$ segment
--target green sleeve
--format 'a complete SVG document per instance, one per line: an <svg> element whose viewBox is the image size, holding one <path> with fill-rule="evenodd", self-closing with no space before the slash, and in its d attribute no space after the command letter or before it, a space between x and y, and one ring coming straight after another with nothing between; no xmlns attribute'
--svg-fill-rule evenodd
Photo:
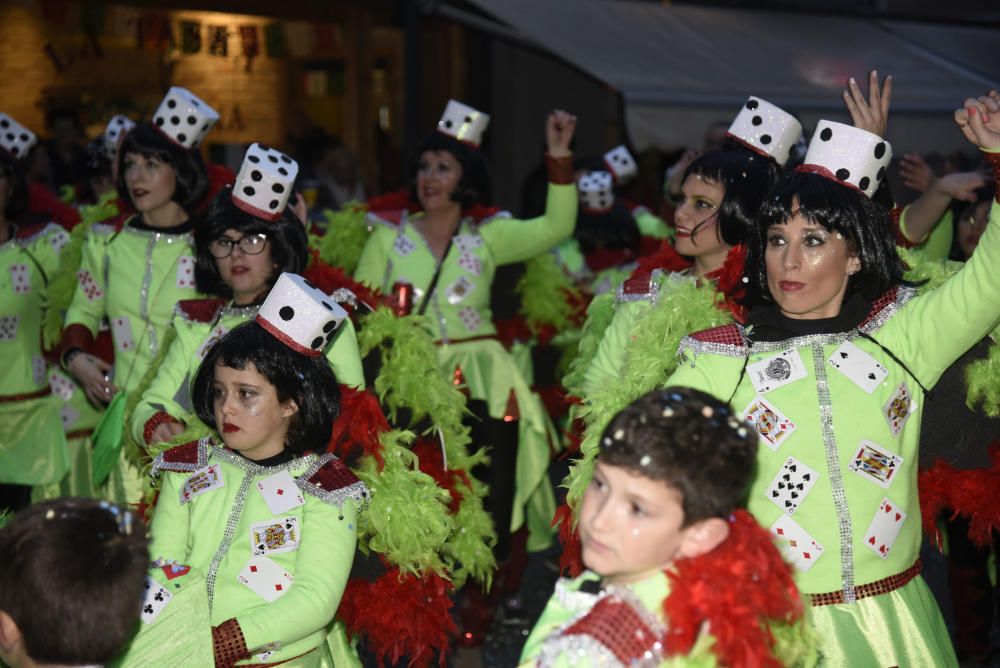
<svg viewBox="0 0 1000 668"><path fill-rule="evenodd" d="M386 240L390 231L385 229L381 225L377 225L368 239L363 249L354 273L355 279L373 289L384 290L386 286L381 285L384 279L388 257L387 251L388 247Z"/></svg>
<svg viewBox="0 0 1000 668"><path fill-rule="evenodd" d="M148 388L142 395L132 414L130 429L137 443L145 444L143 434L146 422L156 413L162 411L181 421L185 421L189 416L189 412L175 401L175 397L185 382L189 382L194 379L188 377L189 366L194 353L187 344L189 339L177 330L184 325L179 325L176 316L172 324L177 334L172 339L169 347L156 369Z"/></svg>
<svg viewBox="0 0 1000 668"><path fill-rule="evenodd" d="M936 383L944 371L966 351L990 332L1000 316L1000 239L1000 204L994 202L990 211L990 222L973 255L963 268L937 288L913 298L875 334L875 338L900 358L928 390Z"/></svg>
<svg viewBox="0 0 1000 668"><path fill-rule="evenodd" d="M355 329L352 321L348 318L343 323L340 331L327 351L326 355L339 382L360 389L364 388L365 382Z"/></svg>
<svg viewBox="0 0 1000 668"><path fill-rule="evenodd" d="M170 472L163 472L159 494L150 526L150 536L149 555L152 560L162 557L167 560L187 561L188 556L188 548L190 525L189 510L180 504L180 488L186 478L190 474Z"/></svg>
<svg viewBox="0 0 1000 668"><path fill-rule="evenodd" d="M585 376L583 388L585 398L590 397L620 376L626 357L626 349L629 344L632 330L638 318L650 308L649 300L642 301L624 302L618 304L611 323L605 331L593 360Z"/></svg>
<svg viewBox="0 0 1000 668"><path fill-rule="evenodd" d="M647 236L659 239L666 239L671 237L671 228L660 218L647 210L643 209L635 213L635 219L641 235Z"/></svg>
<svg viewBox="0 0 1000 668"><path fill-rule="evenodd" d="M915 246L913 250L922 252L929 260L944 260L948 258L954 237L953 218L951 210L949 208L935 224L925 241ZM900 215L900 230L905 238L910 239L906 225L906 213L910 207L906 207Z"/></svg>
<svg viewBox="0 0 1000 668"><path fill-rule="evenodd" d="M688 357L680 361L675 371L664 383L664 387L676 386L687 387L703 391L727 403L735 393L738 383L743 375L741 371L746 360L744 357L726 357L708 353L694 357L692 353L688 353ZM742 410L743 406L730 406L735 411Z"/></svg>
<svg viewBox="0 0 1000 668"><path fill-rule="evenodd" d="M97 335L101 321L105 314L107 289L103 268L107 246L102 235L91 230L86 239L81 254L81 259L77 275L77 286L65 318L65 326L79 324L88 328L93 336ZM97 291L88 297L85 287L91 280Z"/></svg>
<svg viewBox="0 0 1000 668"><path fill-rule="evenodd" d="M303 512L301 531L302 541L297 554L295 577L291 590L281 598L236 617L250 651L276 641L286 645L326 627L332 619L343 594L353 561L356 544L356 532L357 506L346 500L341 509L312 497L307 497L307 512Z"/></svg>
<svg viewBox="0 0 1000 668"><path fill-rule="evenodd" d="M572 234L577 216L578 198L575 184L559 185L549 183L545 213L541 216L530 220L507 219L495 219L482 226L480 233L498 265L524 261L551 248Z"/></svg>

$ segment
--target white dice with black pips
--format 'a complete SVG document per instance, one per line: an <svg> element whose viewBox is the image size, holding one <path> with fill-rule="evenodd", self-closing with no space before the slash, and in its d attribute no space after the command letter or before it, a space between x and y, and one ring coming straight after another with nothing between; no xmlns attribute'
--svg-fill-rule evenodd
<svg viewBox="0 0 1000 668"><path fill-rule="evenodd" d="M38 141L36 135L5 113L0 113L0 146L16 158L24 158Z"/></svg>
<svg viewBox="0 0 1000 668"><path fill-rule="evenodd" d="M297 352L311 356L319 356L336 335L337 330L348 314L341 306L303 277L296 274L285 272L280 275L257 314L256 321L278 339Z"/></svg>
<svg viewBox="0 0 1000 668"><path fill-rule="evenodd" d="M105 128L103 135L103 145L102 150L106 158L113 161L116 156L118 147L121 141L124 137L136 124L126 116L118 114L112 117Z"/></svg>
<svg viewBox="0 0 1000 668"><path fill-rule="evenodd" d="M608 169L613 176L616 184L622 184L634 177L638 174L638 167L635 160L625 145L621 145L604 154L603 160Z"/></svg>
<svg viewBox="0 0 1000 668"><path fill-rule="evenodd" d="M232 198L235 205L250 214L271 221L279 219L287 204L299 170L297 162L282 152L258 143L253 143L247 151L233 187Z"/></svg>
<svg viewBox="0 0 1000 668"><path fill-rule="evenodd" d="M490 116L469 106L454 100L449 100L442 116L438 123L438 131L462 141L477 146L481 144L483 135L489 123Z"/></svg>
<svg viewBox="0 0 1000 668"><path fill-rule="evenodd" d="M173 142L187 149L195 148L219 119L219 115L213 108L186 89L179 87L171 87L153 117L153 124Z"/></svg>
<svg viewBox="0 0 1000 668"><path fill-rule="evenodd" d="M819 172L829 176L835 180L855 187L871 198L884 177L892 156L891 145L879 135L851 126L822 119L818 124L809 146L804 162L803 168L820 167Z"/></svg>
<svg viewBox="0 0 1000 668"><path fill-rule="evenodd" d="M793 116L779 107L763 99L751 96L741 109L728 130L728 135L754 150L773 158L782 167L787 161L791 150L803 134L801 123Z"/></svg>
<svg viewBox="0 0 1000 668"><path fill-rule="evenodd" d="M609 172L601 171L594 171L582 175L579 179L577 185L582 206L585 210L593 212L600 212L609 210L614 205L613 178Z"/></svg>

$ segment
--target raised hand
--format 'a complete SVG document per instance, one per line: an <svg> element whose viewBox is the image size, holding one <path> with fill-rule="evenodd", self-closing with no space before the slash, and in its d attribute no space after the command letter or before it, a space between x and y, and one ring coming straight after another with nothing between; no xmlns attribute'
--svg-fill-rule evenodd
<svg viewBox="0 0 1000 668"><path fill-rule="evenodd" d="M991 151L1000 151L1000 94L995 90L990 90L986 95L975 98L968 98L963 104L963 108L957 109L954 113L955 120L964 135L971 143L984 150Z"/></svg>
<svg viewBox="0 0 1000 668"><path fill-rule="evenodd" d="M577 121L575 116L565 111L556 109L547 117L546 126L547 152L553 159L571 156L570 144L574 134Z"/></svg>
<svg viewBox="0 0 1000 668"><path fill-rule="evenodd" d="M901 156L899 168L903 183L906 187L910 188L919 192L924 192L934 184L936 176L929 166L919 154L913 153L908 153Z"/></svg>
<svg viewBox="0 0 1000 668"><path fill-rule="evenodd" d="M886 76L880 88L877 71L872 70L869 75L869 93L867 101L853 76L848 80L848 87L843 93L844 100L853 122L854 126L885 138L892 90L892 75Z"/></svg>

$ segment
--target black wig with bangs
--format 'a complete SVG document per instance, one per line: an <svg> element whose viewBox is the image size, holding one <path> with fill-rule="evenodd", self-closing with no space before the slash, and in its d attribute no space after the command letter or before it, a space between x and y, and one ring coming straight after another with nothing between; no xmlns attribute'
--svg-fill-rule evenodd
<svg viewBox="0 0 1000 668"><path fill-rule="evenodd" d="M773 161L748 151L713 150L703 154L694 160L685 171L684 180L692 176L699 176L708 181L721 185L724 189L723 199L719 206L719 217L718 234L723 241L732 246L744 242L753 225L753 221L765 195L773 184L774 176Z"/></svg>
<svg viewBox="0 0 1000 668"><path fill-rule="evenodd" d="M173 143L146 121L131 129L124 138L118 153L117 190L121 198L128 203L132 202L125 178L125 164L129 154L140 155L147 159L155 159L172 167L176 176L175 190L171 199L176 202L189 213L193 212L205 197L209 186L206 167L198 149L187 150Z"/></svg>
<svg viewBox="0 0 1000 668"><path fill-rule="evenodd" d="M769 227L783 225L796 213L834 233L840 233L847 242L849 251L860 259L861 269L849 278L845 298L857 293L873 301L895 285L908 284L904 279L905 266L897 252L888 210L859 191L816 174L793 172L780 179L766 198L755 221L755 228L747 239L748 304L770 303L774 301L768 287L765 255Z"/></svg>
<svg viewBox="0 0 1000 668"><path fill-rule="evenodd" d="M480 148L460 141L441 132L436 131L428 135L418 147L415 160L411 168L410 197L415 202L419 201L417 190L417 176L424 153L448 152L455 158L462 168L462 174L455 191L451 194L451 199L459 203L464 210L478 204L485 204L489 196L489 175L485 159Z"/></svg>

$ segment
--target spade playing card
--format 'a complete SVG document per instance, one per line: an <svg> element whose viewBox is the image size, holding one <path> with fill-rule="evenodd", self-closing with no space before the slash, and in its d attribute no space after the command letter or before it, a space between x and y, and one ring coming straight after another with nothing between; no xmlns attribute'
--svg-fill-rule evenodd
<svg viewBox="0 0 1000 668"><path fill-rule="evenodd" d="M287 471L282 471L256 483L258 489L269 509L273 515L281 515L286 513L290 510L304 504L304 498L292 475Z"/></svg>
<svg viewBox="0 0 1000 668"><path fill-rule="evenodd" d="M475 286L466 276L461 276L450 284L445 291L446 298L450 304L454 305L460 302L472 291Z"/></svg>
<svg viewBox="0 0 1000 668"><path fill-rule="evenodd" d="M297 517L291 516L258 523L251 526L250 532L251 550L253 555L262 555L282 553L296 550L300 544L299 521Z"/></svg>
<svg viewBox="0 0 1000 668"><path fill-rule="evenodd" d="M782 466L765 492L767 498L788 515L792 516L817 481L818 473L794 457L789 457Z"/></svg>
<svg viewBox="0 0 1000 668"><path fill-rule="evenodd" d="M393 246L394 250L400 255L404 257L408 255L415 249L415 243L403 234L400 234L396 236Z"/></svg>
<svg viewBox="0 0 1000 668"><path fill-rule="evenodd" d="M775 452L782 442L796 429L796 425L773 406L767 402L761 397L757 395L743 411L744 418L756 429L762 443Z"/></svg>
<svg viewBox="0 0 1000 668"><path fill-rule="evenodd" d="M0 316L0 341L13 340L16 338L19 321L19 316Z"/></svg>
<svg viewBox="0 0 1000 668"><path fill-rule="evenodd" d="M906 517L906 513L888 498L884 498L874 516L864 538L865 545L883 559L887 558L892 547L899 534L902 525Z"/></svg>
<svg viewBox="0 0 1000 668"><path fill-rule="evenodd" d="M458 262L460 266L474 276L479 276L482 271L482 261L471 252L465 251L460 254Z"/></svg>
<svg viewBox="0 0 1000 668"><path fill-rule="evenodd" d="M158 617L169 602L172 597L169 591L158 583L151 577L147 575L145 583L145 591L141 611L141 618L144 623L151 624Z"/></svg>
<svg viewBox="0 0 1000 668"><path fill-rule="evenodd" d="M220 467L217 465L211 465L194 472L185 482L180 491L180 503L183 504L204 493L214 489L224 487L224 481Z"/></svg>
<svg viewBox="0 0 1000 668"><path fill-rule="evenodd" d="M179 288L195 288L194 269L194 258L187 255L183 255L178 259L176 271L176 286Z"/></svg>
<svg viewBox="0 0 1000 668"><path fill-rule="evenodd" d="M867 393L871 394L888 375L888 370L871 356L850 341L845 341L838 347L828 359L828 363L843 374Z"/></svg>
<svg viewBox="0 0 1000 668"><path fill-rule="evenodd" d="M785 559L801 572L807 572L823 554L824 548L816 541L797 523L791 518L783 514L770 528L769 530L775 538L777 547L781 550Z"/></svg>
<svg viewBox="0 0 1000 668"><path fill-rule="evenodd" d="M27 294L31 292L31 284L30 269L27 264L18 263L10 265L9 269L11 273L13 290L17 294Z"/></svg>
<svg viewBox="0 0 1000 668"><path fill-rule="evenodd" d="M268 602L273 602L289 591L293 582L293 576L266 556L252 556L237 577L238 581L245 585Z"/></svg>
<svg viewBox="0 0 1000 668"><path fill-rule="evenodd" d="M125 351L132 350L135 346L129 318L125 316L120 316L112 319L111 324L112 334L116 349L120 351Z"/></svg>
<svg viewBox="0 0 1000 668"><path fill-rule="evenodd" d="M103 292L97 284L92 274L86 270L78 270L77 276L80 287L83 291L87 299L91 301L97 300L103 298Z"/></svg>
<svg viewBox="0 0 1000 668"><path fill-rule="evenodd" d="M475 307L468 306L458 310L458 315L464 326L470 331L475 331L482 325L482 318Z"/></svg>
<svg viewBox="0 0 1000 668"><path fill-rule="evenodd" d="M747 373L758 393L762 394L799 380L806 377L807 373L798 351L793 348L751 364L747 368Z"/></svg>
<svg viewBox="0 0 1000 668"><path fill-rule="evenodd" d="M903 459L886 449L870 441L863 440L848 465L850 469L865 478L886 489L890 486L900 470Z"/></svg>
<svg viewBox="0 0 1000 668"><path fill-rule="evenodd" d="M886 418L893 436L897 436L902 429L914 408L914 403L907 384L905 380L899 387L896 392L888 401L883 408L883 414Z"/></svg>
<svg viewBox="0 0 1000 668"><path fill-rule="evenodd" d="M482 246L482 240L480 236L476 234L459 234L454 237L453 243L459 251L464 252L471 251Z"/></svg>

